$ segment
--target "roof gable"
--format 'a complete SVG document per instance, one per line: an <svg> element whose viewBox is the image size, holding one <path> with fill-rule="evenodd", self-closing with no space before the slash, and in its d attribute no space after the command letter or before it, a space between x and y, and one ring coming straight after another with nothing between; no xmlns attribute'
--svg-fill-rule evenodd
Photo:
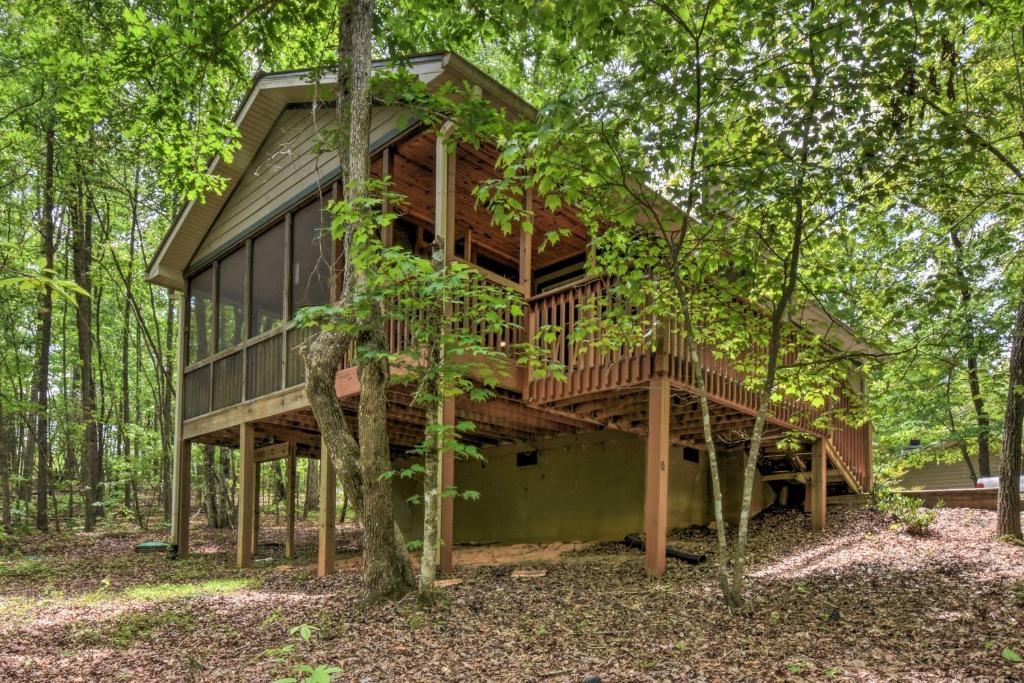
<svg viewBox="0 0 1024 683"><path fill-rule="evenodd" d="M241 143L229 163L217 155L208 166L207 172L226 178L225 192L207 192L201 199L188 202L180 211L149 265L146 278L149 283L181 290L185 287L184 274L192 263L208 257L222 246L209 232L221 218L235 194L257 185L258 171L267 160L265 143L277 124L286 117L289 105L331 100L335 74L324 74L315 82L307 70L257 75L234 120L240 134ZM451 81L460 82L467 81L479 87L486 98L516 114L532 116L535 112L527 103L454 53L431 53L402 60L414 74L434 88ZM371 135L371 142L379 147L387 143L387 137L402 134L400 125L389 128L378 127ZM325 160L324 181L338 173L337 163L330 167ZM393 62L376 61L374 69L388 69ZM231 223L231 229L250 229L255 226Z"/></svg>

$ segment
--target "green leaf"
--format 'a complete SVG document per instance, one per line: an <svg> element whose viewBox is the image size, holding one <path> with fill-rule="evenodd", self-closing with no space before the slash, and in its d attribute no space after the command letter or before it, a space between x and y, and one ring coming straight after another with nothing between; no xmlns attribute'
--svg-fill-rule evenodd
<svg viewBox="0 0 1024 683"><path fill-rule="evenodd" d="M1024 657L1023 657L1015 651L1007 647L1001 651L1001 656L1007 661L1015 664L1019 663L1024 662Z"/></svg>

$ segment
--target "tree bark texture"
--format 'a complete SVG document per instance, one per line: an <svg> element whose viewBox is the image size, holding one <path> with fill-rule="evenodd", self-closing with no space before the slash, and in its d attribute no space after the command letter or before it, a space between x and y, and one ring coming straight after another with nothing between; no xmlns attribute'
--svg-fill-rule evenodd
<svg viewBox="0 0 1024 683"><path fill-rule="evenodd" d="M961 300L966 318L964 344L967 355L966 361L968 384L978 429L977 441L978 453L978 469L980 478L991 476L989 431L990 427L990 420L981 390L980 378L973 316L969 308L973 299L971 288L963 263L963 245L958 228L954 226L950 231L950 239L954 253L954 260Z"/></svg>
<svg viewBox="0 0 1024 683"><path fill-rule="evenodd" d="M85 505L85 530L90 531L94 528L102 501L100 486L102 477L96 420L96 394L92 357L92 281L91 277L92 257L92 210L83 187L84 179L80 177L75 210L71 211L73 226L73 258L75 282L83 292L76 292L76 323L80 369L80 391L81 411L84 427L82 469Z"/></svg>
<svg viewBox="0 0 1024 683"><path fill-rule="evenodd" d="M45 286L40 294L39 311L40 332L38 359L34 392L37 404L37 414L34 435L37 456L36 525L38 530L44 531L48 529L47 507L49 463L49 418L48 411L50 350L52 338L52 290ZM42 255L47 271L52 273L55 250L55 230L54 221L55 133L51 127L46 131L45 146L45 165L43 183L43 200L41 227L42 235Z"/></svg>
<svg viewBox="0 0 1024 683"><path fill-rule="evenodd" d="M1020 488L1020 481L1022 449L1022 419L1024 415L1024 293L1022 291L1016 314L1012 335L1009 368L1009 387L1005 413L997 511L997 535L1022 539Z"/></svg>
<svg viewBox="0 0 1024 683"><path fill-rule="evenodd" d="M345 334L335 331L321 331L306 349L307 394L346 491L364 526L363 586L369 603L401 597L413 587L414 580L402 536L395 522L390 482L382 477L391 469L390 450L386 421L387 411L386 392L389 380L388 364L376 354L386 350L382 316L373 316L354 341L372 357L360 356L357 371L361 387L357 418L359 441L355 441L334 391L334 377L353 341ZM337 111L339 130L339 156L344 182L344 199L353 204L365 193L369 174L369 132L371 113L371 52L374 0L354 0L338 4L339 21ZM354 268L353 236L359 225L348 225L343 240L345 270L341 302L351 301L366 283L363 274Z"/></svg>

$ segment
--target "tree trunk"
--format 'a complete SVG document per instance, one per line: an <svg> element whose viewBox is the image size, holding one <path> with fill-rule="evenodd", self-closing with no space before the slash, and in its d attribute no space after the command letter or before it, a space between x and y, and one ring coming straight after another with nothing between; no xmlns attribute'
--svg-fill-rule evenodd
<svg viewBox="0 0 1024 683"><path fill-rule="evenodd" d="M37 416L34 436L37 453L36 525L38 530L44 531L48 529L47 499L48 495L49 451L49 423L48 408L50 351L52 332L52 290L46 286L40 295L39 310L40 326L39 349L35 390L37 405ZM55 135L52 128L46 131L45 154L45 166L43 183L42 234L42 255L47 272L52 272L54 263L55 241L54 216Z"/></svg>
<svg viewBox="0 0 1024 683"><path fill-rule="evenodd" d="M429 603L433 601L438 556L442 542L449 542L453 539L441 539L440 464L442 460L447 440L453 436L439 431L440 426L444 424L444 389L439 378L442 374L437 370L428 373L423 386L417 393L427 398L424 438L429 445L423 452L423 512L422 549L418 591L421 602ZM445 317L446 301L431 301L425 313L425 321L429 334L424 351L428 368L440 368L444 360L445 351L442 340L443 326L447 324ZM436 272L447 268L444 230L436 229L432 246L431 263ZM430 401L435 401L437 405L430 405Z"/></svg>
<svg viewBox="0 0 1024 683"><path fill-rule="evenodd" d="M203 445L203 482L202 501L208 528L218 528L219 519L217 495L217 475L215 471L216 463L215 464L216 447L212 445Z"/></svg>
<svg viewBox="0 0 1024 683"><path fill-rule="evenodd" d="M1022 449L1022 419L1024 415L1024 291L1020 300L1018 305L1012 334L1009 369L1009 386L1005 413L997 515L998 520L997 535L1022 539L1020 489L1020 481Z"/></svg>
<svg viewBox="0 0 1024 683"><path fill-rule="evenodd" d="M307 459L306 475L305 480L305 493L303 502L302 515L303 520L307 519L310 511L319 508L319 489L318 485L319 473L319 462L312 459Z"/></svg>
<svg viewBox="0 0 1024 683"><path fill-rule="evenodd" d="M359 444L355 442L334 391L334 376L349 347L351 337L338 331L321 331L305 349L306 391L329 450L321 456L333 458L353 506L363 521L364 533L363 585L369 603L400 597L414 585L411 567L394 516L390 481L381 477L391 469L389 443L386 428L386 391L389 378L388 364L377 355L386 350L381 317L373 315L355 341L369 353L358 360L358 373L361 389L358 411ZM339 157L345 182L344 199L354 207L364 194L369 176L369 149L371 52L374 0L354 0L338 3L339 27L337 109L340 134ZM343 240L345 269L342 302L351 302L364 285L364 277L353 265L356 246L355 232L371 219L364 207L354 223L346 226Z"/></svg>
<svg viewBox="0 0 1024 683"><path fill-rule="evenodd" d="M712 430L709 400L702 361L695 343L689 313L684 315L690 361L694 371L701 411L703 432L709 459L709 468L712 485L713 508L718 550L718 574L720 587L727 605L732 606L732 594L730 590L728 572L728 548L723 507L723 499L717 455L717 451Z"/></svg>
<svg viewBox="0 0 1024 683"><path fill-rule="evenodd" d="M969 454L966 442L962 437L958 435L956 422L954 417L950 398L952 390L953 373L952 370L946 375L946 407L947 419L951 436L957 439L959 449L963 460L968 470L972 483L976 483L978 478Z"/></svg>
<svg viewBox="0 0 1024 683"><path fill-rule="evenodd" d="M170 521L172 496L171 487L171 454L175 428L172 407L174 396L174 387L171 379L173 372L169 365L165 367L161 393L162 399L160 404L161 416L161 492L163 513L165 521ZM175 342L175 308L173 298L168 296L167 300L164 348L173 349ZM178 324L186 324L182 319ZM167 356L172 357L174 353Z"/></svg>
<svg viewBox="0 0 1024 683"><path fill-rule="evenodd" d="M73 257L75 282L83 292L76 292L76 322L80 370L80 389L81 413L84 426L82 467L85 498L85 530L90 531L94 529L102 499L100 493L101 471L95 408L96 392L94 384L92 353L92 286L91 277L92 255L92 212L81 185L85 180L80 176L76 207L70 213L73 226Z"/></svg>
<svg viewBox="0 0 1024 683"><path fill-rule="evenodd" d="M348 514L348 508L349 504L347 492L346 493L343 489L342 494L342 504L340 508L339 516L338 520L339 524L343 524L346 522Z"/></svg>
<svg viewBox="0 0 1024 683"><path fill-rule="evenodd" d="M749 450L744 470L743 491L737 534L733 570L732 595L734 605L744 604L743 590L749 520L754 481L756 476L762 436L775 386L784 320L798 282L799 268L804 231L803 173L796 179L794 191L795 211L793 223L793 234L789 250L785 257L783 288L772 312L767 357L767 368L759 399L759 407L751 434ZM802 167L806 167L808 158L807 141L807 132L805 129L801 161Z"/></svg>
<svg viewBox="0 0 1024 683"><path fill-rule="evenodd" d="M219 470L215 474L216 498L217 515L216 528L228 528L235 517L229 496L228 485L232 475L232 452L229 448L219 447Z"/></svg>
<svg viewBox="0 0 1024 683"><path fill-rule="evenodd" d="M9 417L2 413L2 405L0 405L0 524L6 533L10 534L13 529L11 511L11 489L10 485L11 475L11 463L13 454L15 450L14 431L10 428Z"/></svg>
<svg viewBox="0 0 1024 683"><path fill-rule="evenodd" d="M973 316L969 308L973 297L968 278L963 263L963 247L958 228L954 225L950 230L950 239L954 252L954 260L961 301L966 319L964 342L965 347L968 383L972 403L975 413L978 430L977 442L978 450L978 468L980 477L991 477L989 433L990 421L981 391Z"/></svg>

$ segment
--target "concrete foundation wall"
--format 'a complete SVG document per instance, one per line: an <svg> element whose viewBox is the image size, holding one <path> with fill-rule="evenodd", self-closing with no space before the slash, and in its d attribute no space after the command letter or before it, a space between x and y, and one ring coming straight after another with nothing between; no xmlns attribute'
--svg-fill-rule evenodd
<svg viewBox="0 0 1024 683"><path fill-rule="evenodd" d="M746 460L746 452L741 450L718 452L719 467L723 504L723 515L728 524L737 524L742 503L744 467ZM760 474L756 474L752 491L750 515L752 517L776 502L778 496L769 484L761 481ZM713 503L710 480L707 491L707 516L709 520L714 520Z"/></svg>
<svg viewBox="0 0 1024 683"><path fill-rule="evenodd" d="M460 490L471 489L481 493L478 501L455 500L455 534L457 543L617 540L643 529L645 439L636 436L609 431L558 437L518 447L501 446L484 450L485 462L458 461L456 465L456 484ZM685 461L682 448L673 448L669 468L669 528L705 524L709 521L707 463L706 454L701 453L699 463ZM419 481L395 481L395 503L398 522L409 540L421 537L423 506L407 504L406 498L421 491ZM534 448L538 451L537 465L518 467L516 453Z"/></svg>

